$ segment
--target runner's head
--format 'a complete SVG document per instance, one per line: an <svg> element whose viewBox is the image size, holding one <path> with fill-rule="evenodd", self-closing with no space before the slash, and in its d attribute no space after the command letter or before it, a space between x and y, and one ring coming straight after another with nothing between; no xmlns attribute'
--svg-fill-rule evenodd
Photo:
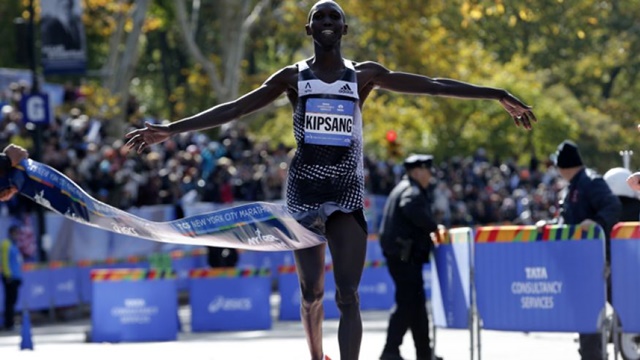
<svg viewBox="0 0 640 360"><path fill-rule="evenodd" d="M346 22L346 16L343 10L338 3L332 0L319 0L313 5L308 14L308 18L307 23L310 23L312 18L313 13L317 10L319 6L325 5L329 4L328 5L336 7L337 9L340 13L344 21Z"/></svg>
<svg viewBox="0 0 640 360"><path fill-rule="evenodd" d="M308 22L305 26L306 33L313 37L315 45L329 50L340 46L341 40L343 35L347 34L348 27L345 22L345 15L343 10L336 2L329 0L319 0L311 9L308 18Z"/></svg>

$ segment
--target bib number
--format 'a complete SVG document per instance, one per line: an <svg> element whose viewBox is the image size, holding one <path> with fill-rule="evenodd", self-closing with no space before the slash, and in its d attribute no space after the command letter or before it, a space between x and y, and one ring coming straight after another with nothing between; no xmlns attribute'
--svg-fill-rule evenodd
<svg viewBox="0 0 640 360"><path fill-rule="evenodd" d="M329 99L316 99L312 98L307 100L304 124L304 142L307 144L339 146L347 147L351 145L355 110L355 102L347 100Z"/></svg>

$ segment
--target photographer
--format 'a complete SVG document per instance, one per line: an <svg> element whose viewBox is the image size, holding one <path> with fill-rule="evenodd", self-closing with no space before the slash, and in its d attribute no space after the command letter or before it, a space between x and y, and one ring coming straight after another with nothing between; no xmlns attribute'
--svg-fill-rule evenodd
<svg viewBox="0 0 640 360"><path fill-rule="evenodd" d="M437 231L437 225L432 215L432 197L428 188L433 175L432 163L434 158L430 155L411 155L403 162L407 174L394 188L390 194L385 205L380 233L380 243L392 278L395 284L395 297L396 305L390 317L386 343L380 360L402 360L399 349L407 330L410 328L416 349L417 360L430 360L433 350L430 345L429 330L429 321L426 308L426 299L422 274L423 263L428 262L432 245L430 233Z"/></svg>

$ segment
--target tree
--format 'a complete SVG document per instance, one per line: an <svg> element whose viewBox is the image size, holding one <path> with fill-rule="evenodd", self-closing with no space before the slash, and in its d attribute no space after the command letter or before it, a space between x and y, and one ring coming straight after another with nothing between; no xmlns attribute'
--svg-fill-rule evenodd
<svg viewBox="0 0 640 360"><path fill-rule="evenodd" d="M218 102L225 102L237 97L239 92L239 86L241 79L241 69L245 53L247 36L256 22L260 14L270 4L270 0L253 1L249 0L224 0L219 2L217 19L220 23L219 27L224 30L224 36L218 36L219 43L212 48L217 51L210 53L203 52L194 35L198 32L197 25L189 21L187 12L183 0L175 0L174 4L178 24L189 53L197 63L201 66L207 77ZM194 9L194 13L198 10Z"/></svg>

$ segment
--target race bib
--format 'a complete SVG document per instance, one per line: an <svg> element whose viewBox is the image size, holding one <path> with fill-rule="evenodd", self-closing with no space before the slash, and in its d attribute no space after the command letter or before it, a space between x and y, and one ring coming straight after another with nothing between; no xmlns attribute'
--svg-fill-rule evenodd
<svg viewBox="0 0 640 360"><path fill-rule="evenodd" d="M312 98L307 100L304 127L304 142L307 144L340 146L347 147L351 145L355 110L355 102L347 100L329 99L316 99Z"/></svg>

